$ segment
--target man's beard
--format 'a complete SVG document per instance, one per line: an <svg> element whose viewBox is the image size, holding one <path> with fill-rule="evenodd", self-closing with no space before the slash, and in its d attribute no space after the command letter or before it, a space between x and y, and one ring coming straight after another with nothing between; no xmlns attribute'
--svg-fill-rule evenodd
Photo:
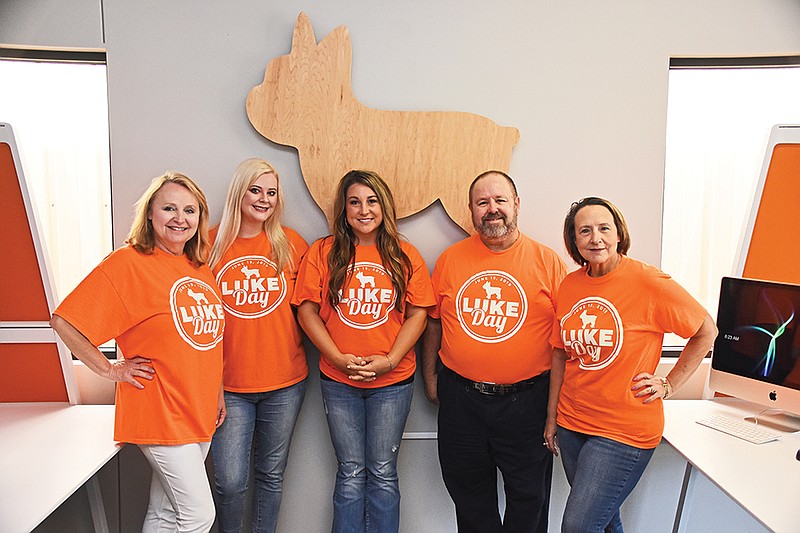
<svg viewBox="0 0 800 533"><path fill-rule="evenodd" d="M501 214L486 214L481 220L480 224L476 225L476 231L481 235L488 238L494 239L506 237L517 229L518 214L516 209L515 209L510 221ZM502 225L489 224L486 222L498 219L504 220Z"/></svg>

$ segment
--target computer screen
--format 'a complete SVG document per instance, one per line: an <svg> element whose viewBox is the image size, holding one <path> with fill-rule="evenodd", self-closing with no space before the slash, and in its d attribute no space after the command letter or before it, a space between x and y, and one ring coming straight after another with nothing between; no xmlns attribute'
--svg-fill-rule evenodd
<svg viewBox="0 0 800 533"><path fill-rule="evenodd" d="M774 412L759 411L751 414L781 419L781 424L791 426L783 429L793 431L800 428L800 416L795 422L794 417L800 414L800 285L725 276L722 280L717 321L719 333L714 345L709 383L709 387L716 391L762 405L766 409L776 409Z"/></svg>
<svg viewBox="0 0 800 533"><path fill-rule="evenodd" d="M758 279L772 280L789 283L800 283L800 269L796 267L800 261L800 247L784 245L794 238L794 225L787 222L786 215L797 211L796 200L800 191L800 125L781 124L773 126L766 148L764 161L754 195L749 218L744 230L734 272L736 276Z"/></svg>

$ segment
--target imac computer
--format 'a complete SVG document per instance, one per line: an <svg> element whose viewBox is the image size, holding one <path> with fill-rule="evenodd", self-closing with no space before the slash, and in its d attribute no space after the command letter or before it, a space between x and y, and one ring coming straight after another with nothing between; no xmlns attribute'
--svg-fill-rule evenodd
<svg viewBox="0 0 800 533"><path fill-rule="evenodd" d="M797 176L800 171L800 125L779 124L772 128L766 149L764 161L754 194L749 216L742 234L738 254L733 272L735 276L800 284L800 247L789 245L795 238L795 227L787 217L797 211L797 199L800 194L800 181Z"/></svg>
<svg viewBox="0 0 800 533"><path fill-rule="evenodd" d="M788 432L800 431L800 285L733 277L723 277L721 286L717 324L719 332L713 348L709 384L712 390L757 404L747 420Z"/></svg>

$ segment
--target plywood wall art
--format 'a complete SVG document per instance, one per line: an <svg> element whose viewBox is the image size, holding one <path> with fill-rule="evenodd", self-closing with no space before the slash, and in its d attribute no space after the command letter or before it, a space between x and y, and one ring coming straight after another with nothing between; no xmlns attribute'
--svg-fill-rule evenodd
<svg viewBox="0 0 800 533"><path fill-rule="evenodd" d="M335 188L339 179L350 169L368 169L379 173L393 189L399 218L414 214L439 199L450 218L467 231L474 232L467 207L468 185L476 175L488 169L508 170L512 149L520 138L517 128L500 126L483 116L464 112L425 112L380 110L368 108L354 97L351 84L351 42L347 27L339 26L317 44L309 18L301 12L295 25L290 55L276 57L268 63L263 83L253 88L248 95L246 105L248 119L259 133L274 143L293 146L298 150L302 174L312 196L330 222Z"/></svg>

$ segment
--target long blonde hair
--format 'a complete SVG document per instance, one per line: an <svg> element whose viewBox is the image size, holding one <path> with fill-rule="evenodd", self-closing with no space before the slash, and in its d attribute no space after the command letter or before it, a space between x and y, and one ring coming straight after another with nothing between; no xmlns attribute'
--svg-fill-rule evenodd
<svg viewBox="0 0 800 533"><path fill-rule="evenodd" d="M184 250L185 255L198 267L206 263L208 251L210 246L208 236L208 206L205 196L202 191L188 176L175 172L167 172L152 181L147 189L136 203L134 220L125 242L141 253L153 254L155 246L155 236L153 226L149 216L154 198L160 189L167 183L174 183L182 186L195 196L198 202L199 213L197 230L194 236L185 243Z"/></svg>
<svg viewBox="0 0 800 533"><path fill-rule="evenodd" d="M223 256L238 236L241 226L241 208L243 199L247 190L261 175L270 173L274 175L278 184L276 199L272 215L263 223L263 228L271 244L270 258L276 265L277 274L281 272L288 266L292 269L295 267L292 255L293 248L281 224L281 220L284 210L284 201L278 173L271 165L262 159L256 158L249 158L240 163L236 169L229 185L224 209L216 238L210 253L209 264L212 269L219 263Z"/></svg>
<svg viewBox="0 0 800 533"><path fill-rule="evenodd" d="M327 260L330 273L328 288L328 301L335 307L339 301L339 293L348 278L348 267L355 263L355 248L356 236L347 222L346 207L347 193L350 186L357 183L367 186L374 192L382 209L383 221L378 230L376 244L383 265L392 281L396 295L394 305L397 310L402 312L408 283L413 269L410 259L401 247L401 237L397 228L395 203L390 188L380 176L373 171L353 170L344 175L338 184L334 206L334 218L332 224L332 247Z"/></svg>

